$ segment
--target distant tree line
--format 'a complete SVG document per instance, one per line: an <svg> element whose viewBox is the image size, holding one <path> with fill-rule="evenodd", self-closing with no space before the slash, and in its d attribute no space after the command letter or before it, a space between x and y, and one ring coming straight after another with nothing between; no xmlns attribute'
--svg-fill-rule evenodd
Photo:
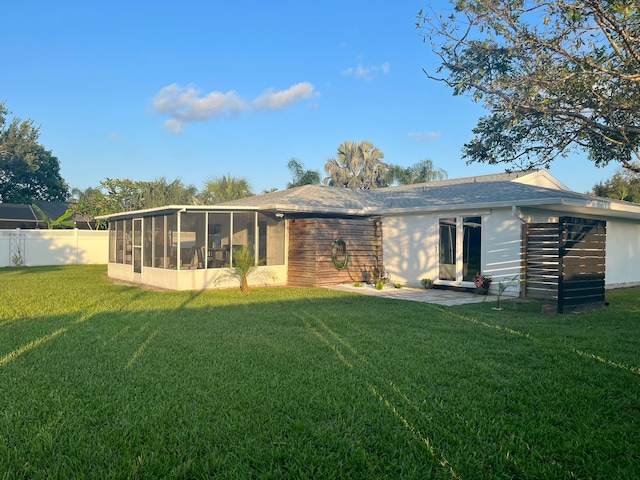
<svg viewBox="0 0 640 480"><path fill-rule="evenodd" d="M74 213L90 223L98 216L118 212L153 208L168 205L199 204L214 204L255 195L246 179L227 175L207 179L200 191L193 185L186 185L178 178L171 180L161 177L151 181L137 181L107 178L97 187L70 190L60 173L59 160L38 143L40 127L35 127L32 120L21 121L18 117L7 123L6 117L9 113L4 103L0 103L0 203L32 203L39 200L50 201L70 201L69 213ZM327 186L368 190L393 186L442 180L447 178L447 172L437 166L428 158L407 167L385 162L383 152L370 141L346 141L338 146L336 154L327 160L324 167L326 176L322 179L319 171L306 168L298 158L291 158L287 165L292 177L286 188L323 184ZM590 194L640 203L640 174L629 168L617 173L611 178L596 184ZM50 224L66 225L67 216L59 219L48 219Z"/></svg>

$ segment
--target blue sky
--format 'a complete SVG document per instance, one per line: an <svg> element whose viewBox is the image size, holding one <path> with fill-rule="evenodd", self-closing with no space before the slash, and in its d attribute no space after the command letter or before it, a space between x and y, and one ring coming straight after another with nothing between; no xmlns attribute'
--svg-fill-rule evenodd
<svg viewBox="0 0 640 480"><path fill-rule="evenodd" d="M384 152L386 162L408 166L428 157L452 178L502 172L505 166L467 165L461 158L461 146L472 138L471 131L484 111L467 97L453 97L450 90L424 76L423 68L433 72L439 64L415 26L417 12L429 4L412 0L402 2L347 0L336 1L226 2L198 0L142 2L116 0L105 2L53 1L10 2L3 6L3 25L0 31L3 72L0 76L0 99L14 115L41 125L41 143L60 159L62 176L72 188L94 187L107 177L149 181L159 177L177 178L200 189L205 180L227 174L247 179L255 193L274 188L283 189L292 178L286 164L293 157L324 175L324 165L344 140L369 140ZM575 191L583 192L616 172L616 164L599 170L584 155L556 161L549 172ZM433 1L430 5L445 12L450 7L447 1Z"/></svg>

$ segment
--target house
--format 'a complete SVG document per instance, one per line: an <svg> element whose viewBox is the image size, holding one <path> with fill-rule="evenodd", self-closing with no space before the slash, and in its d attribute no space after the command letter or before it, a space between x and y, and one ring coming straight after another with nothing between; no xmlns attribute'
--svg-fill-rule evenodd
<svg viewBox="0 0 640 480"><path fill-rule="evenodd" d="M481 176L365 191L309 185L210 206L171 206L99 217L109 222L110 236L109 276L124 280L178 290L222 287L234 285L224 278L225 267L233 264L233 249L251 245L262 265L258 269L270 271L269 279L255 282L282 285L319 286L352 281L371 281L374 270L383 266L393 282L418 287L422 278L432 278L437 286L445 288L472 288L472 277L479 272L492 277L494 289L507 282L510 294L556 299L579 294L576 303L603 303L605 288L640 284L640 205L573 192L544 170Z"/></svg>
<svg viewBox="0 0 640 480"><path fill-rule="evenodd" d="M33 205L39 207L49 219L56 220L65 214L69 208L69 204L64 202L42 201L34 201L33 204L0 203L0 229L13 229L17 228L26 229L48 229L47 223ZM75 228L85 229L90 228L86 221L76 214L74 214L67 220L73 223Z"/></svg>

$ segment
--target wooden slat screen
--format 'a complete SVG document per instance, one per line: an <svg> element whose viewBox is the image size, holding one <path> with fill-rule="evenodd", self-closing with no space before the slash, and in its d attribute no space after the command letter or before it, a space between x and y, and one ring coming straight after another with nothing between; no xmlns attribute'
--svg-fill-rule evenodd
<svg viewBox="0 0 640 480"><path fill-rule="evenodd" d="M524 247L526 278L526 295L532 298L556 302L558 313L564 313L581 309L590 308L604 304L606 227L606 221L567 217L559 217L559 222L525 224L524 229Z"/></svg>
<svg viewBox="0 0 640 480"><path fill-rule="evenodd" d="M526 282L526 296L537 299L557 301L559 270L559 256L560 240L558 232L558 223L532 223L524 225L525 231L524 238Z"/></svg>
<svg viewBox="0 0 640 480"><path fill-rule="evenodd" d="M382 266L382 232L380 219L364 218L296 218L289 221L288 284L294 286L322 286L355 281L370 281L371 268L377 263ZM345 241L349 255L348 269L337 271L332 262L332 249L334 241L339 238Z"/></svg>
<svg viewBox="0 0 640 480"><path fill-rule="evenodd" d="M559 222L561 231L560 250L561 262L558 289L558 312L562 313L605 304L605 270L606 222L572 217L561 217Z"/></svg>

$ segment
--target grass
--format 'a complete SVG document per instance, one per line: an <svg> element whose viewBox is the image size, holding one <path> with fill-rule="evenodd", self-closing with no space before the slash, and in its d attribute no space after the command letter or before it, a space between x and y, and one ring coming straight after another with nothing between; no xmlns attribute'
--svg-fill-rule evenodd
<svg viewBox="0 0 640 480"><path fill-rule="evenodd" d="M610 306L594 312L556 316L541 316L540 305L504 302L504 311L492 311L493 302L447 307L319 289L285 288L254 288L245 296L238 289L201 292L166 292L115 284L107 278L105 266L0 268L0 470L4 478L352 478L466 479L485 478L639 478L640 470L640 289L607 293Z"/></svg>

